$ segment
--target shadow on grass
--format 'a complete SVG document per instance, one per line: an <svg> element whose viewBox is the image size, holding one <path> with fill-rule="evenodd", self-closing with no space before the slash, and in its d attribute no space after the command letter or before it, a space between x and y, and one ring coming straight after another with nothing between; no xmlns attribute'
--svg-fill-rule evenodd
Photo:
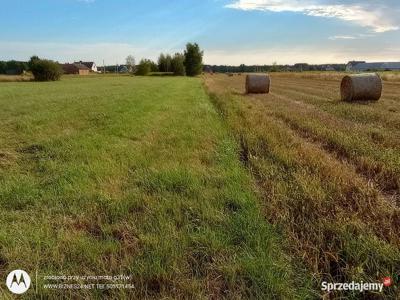
<svg viewBox="0 0 400 300"><path fill-rule="evenodd" d="M153 72L152 74L151 72L149 76L162 77L171 76L175 76L174 73L170 72Z"/></svg>

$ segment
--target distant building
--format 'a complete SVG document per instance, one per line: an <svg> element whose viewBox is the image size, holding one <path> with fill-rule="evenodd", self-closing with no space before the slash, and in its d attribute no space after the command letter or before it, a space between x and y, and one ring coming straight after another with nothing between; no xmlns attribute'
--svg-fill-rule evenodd
<svg viewBox="0 0 400 300"><path fill-rule="evenodd" d="M95 63L93 62L86 62L80 61L78 62L73 63L76 64L82 64L89 68L90 70L90 71L94 72L98 72L98 69Z"/></svg>
<svg viewBox="0 0 400 300"><path fill-rule="evenodd" d="M331 66L329 65L325 67L325 71L335 71L335 69Z"/></svg>
<svg viewBox="0 0 400 300"><path fill-rule="evenodd" d="M123 66L120 66L118 71L120 72L118 73L128 73L129 71L128 67L124 65L122 65Z"/></svg>
<svg viewBox="0 0 400 300"><path fill-rule="evenodd" d="M356 66L358 64L363 63L367 63L364 61L349 61L347 65L346 66L346 71L352 71L355 65Z"/></svg>
<svg viewBox="0 0 400 300"><path fill-rule="evenodd" d="M87 75L89 75L90 69L85 65L80 63L68 64L69 63L61 65L64 72L64 74Z"/></svg>
<svg viewBox="0 0 400 300"><path fill-rule="evenodd" d="M367 71L400 71L400 62L378 62L368 63L364 61L365 62L349 62L346 67L346 71L360 72Z"/></svg>

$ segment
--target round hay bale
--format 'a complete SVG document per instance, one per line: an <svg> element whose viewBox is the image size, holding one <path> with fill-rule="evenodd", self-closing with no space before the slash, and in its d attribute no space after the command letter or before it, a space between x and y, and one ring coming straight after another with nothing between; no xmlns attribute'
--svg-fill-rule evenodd
<svg viewBox="0 0 400 300"><path fill-rule="evenodd" d="M266 74L260 75L262 74L252 74L246 76L246 92L247 94L256 93L269 93L271 80L270 81L270 76Z"/></svg>
<svg viewBox="0 0 400 300"><path fill-rule="evenodd" d="M382 81L379 75L375 73L367 73L365 74L359 74L346 76L342 79L341 86L341 97L342 101L365 101L372 100L376 101L380 99L382 92L383 87L382 85Z"/></svg>

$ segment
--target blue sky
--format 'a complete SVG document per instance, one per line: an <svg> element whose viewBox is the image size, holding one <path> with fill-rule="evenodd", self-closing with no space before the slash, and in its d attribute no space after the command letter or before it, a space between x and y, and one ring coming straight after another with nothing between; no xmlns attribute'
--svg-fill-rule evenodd
<svg viewBox="0 0 400 300"><path fill-rule="evenodd" d="M144 57L155 59L160 52L180 52L187 42L198 42L205 52L205 64L261 64L306 62L311 63L341 63L354 59L389 61L400 61L400 0L361 1L357 0L142 0L0 0L0 59L11 59L26 60L33 54L63 62L78 60L92 60L101 65L104 59L107 64L123 63L127 55L134 55L137 61Z"/></svg>

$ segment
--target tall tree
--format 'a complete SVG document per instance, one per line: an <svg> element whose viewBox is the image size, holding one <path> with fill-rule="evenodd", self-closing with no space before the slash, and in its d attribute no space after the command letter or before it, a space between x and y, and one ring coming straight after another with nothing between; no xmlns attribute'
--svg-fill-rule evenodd
<svg viewBox="0 0 400 300"><path fill-rule="evenodd" d="M158 59L158 70L161 72L171 72L171 65L172 59L171 55L167 54L166 55L162 53L161 53Z"/></svg>
<svg viewBox="0 0 400 300"><path fill-rule="evenodd" d="M185 68L184 63L185 59L184 55L180 53L176 53L172 59L171 62L171 70L174 74L176 76L184 76L185 74Z"/></svg>
<svg viewBox="0 0 400 300"><path fill-rule="evenodd" d="M150 66L151 72L159 72L158 64L151 60L150 61Z"/></svg>
<svg viewBox="0 0 400 300"><path fill-rule="evenodd" d="M166 67L165 72L169 72L173 71L171 69L172 58L171 55L167 54L165 58L165 63Z"/></svg>
<svg viewBox="0 0 400 300"><path fill-rule="evenodd" d="M196 43L193 44L189 43L186 45L186 49L184 54L185 58L184 63L186 70L186 74L189 76L195 76L201 74L203 66L202 61L203 63L203 51L201 51L199 45Z"/></svg>
<svg viewBox="0 0 400 300"><path fill-rule="evenodd" d="M127 56L126 60L126 64L129 72L132 73L135 71L135 60L134 56L130 55L128 56Z"/></svg>
<svg viewBox="0 0 400 300"><path fill-rule="evenodd" d="M165 72L165 68L166 60L165 55L162 53L161 53L158 59L158 68L160 72Z"/></svg>

